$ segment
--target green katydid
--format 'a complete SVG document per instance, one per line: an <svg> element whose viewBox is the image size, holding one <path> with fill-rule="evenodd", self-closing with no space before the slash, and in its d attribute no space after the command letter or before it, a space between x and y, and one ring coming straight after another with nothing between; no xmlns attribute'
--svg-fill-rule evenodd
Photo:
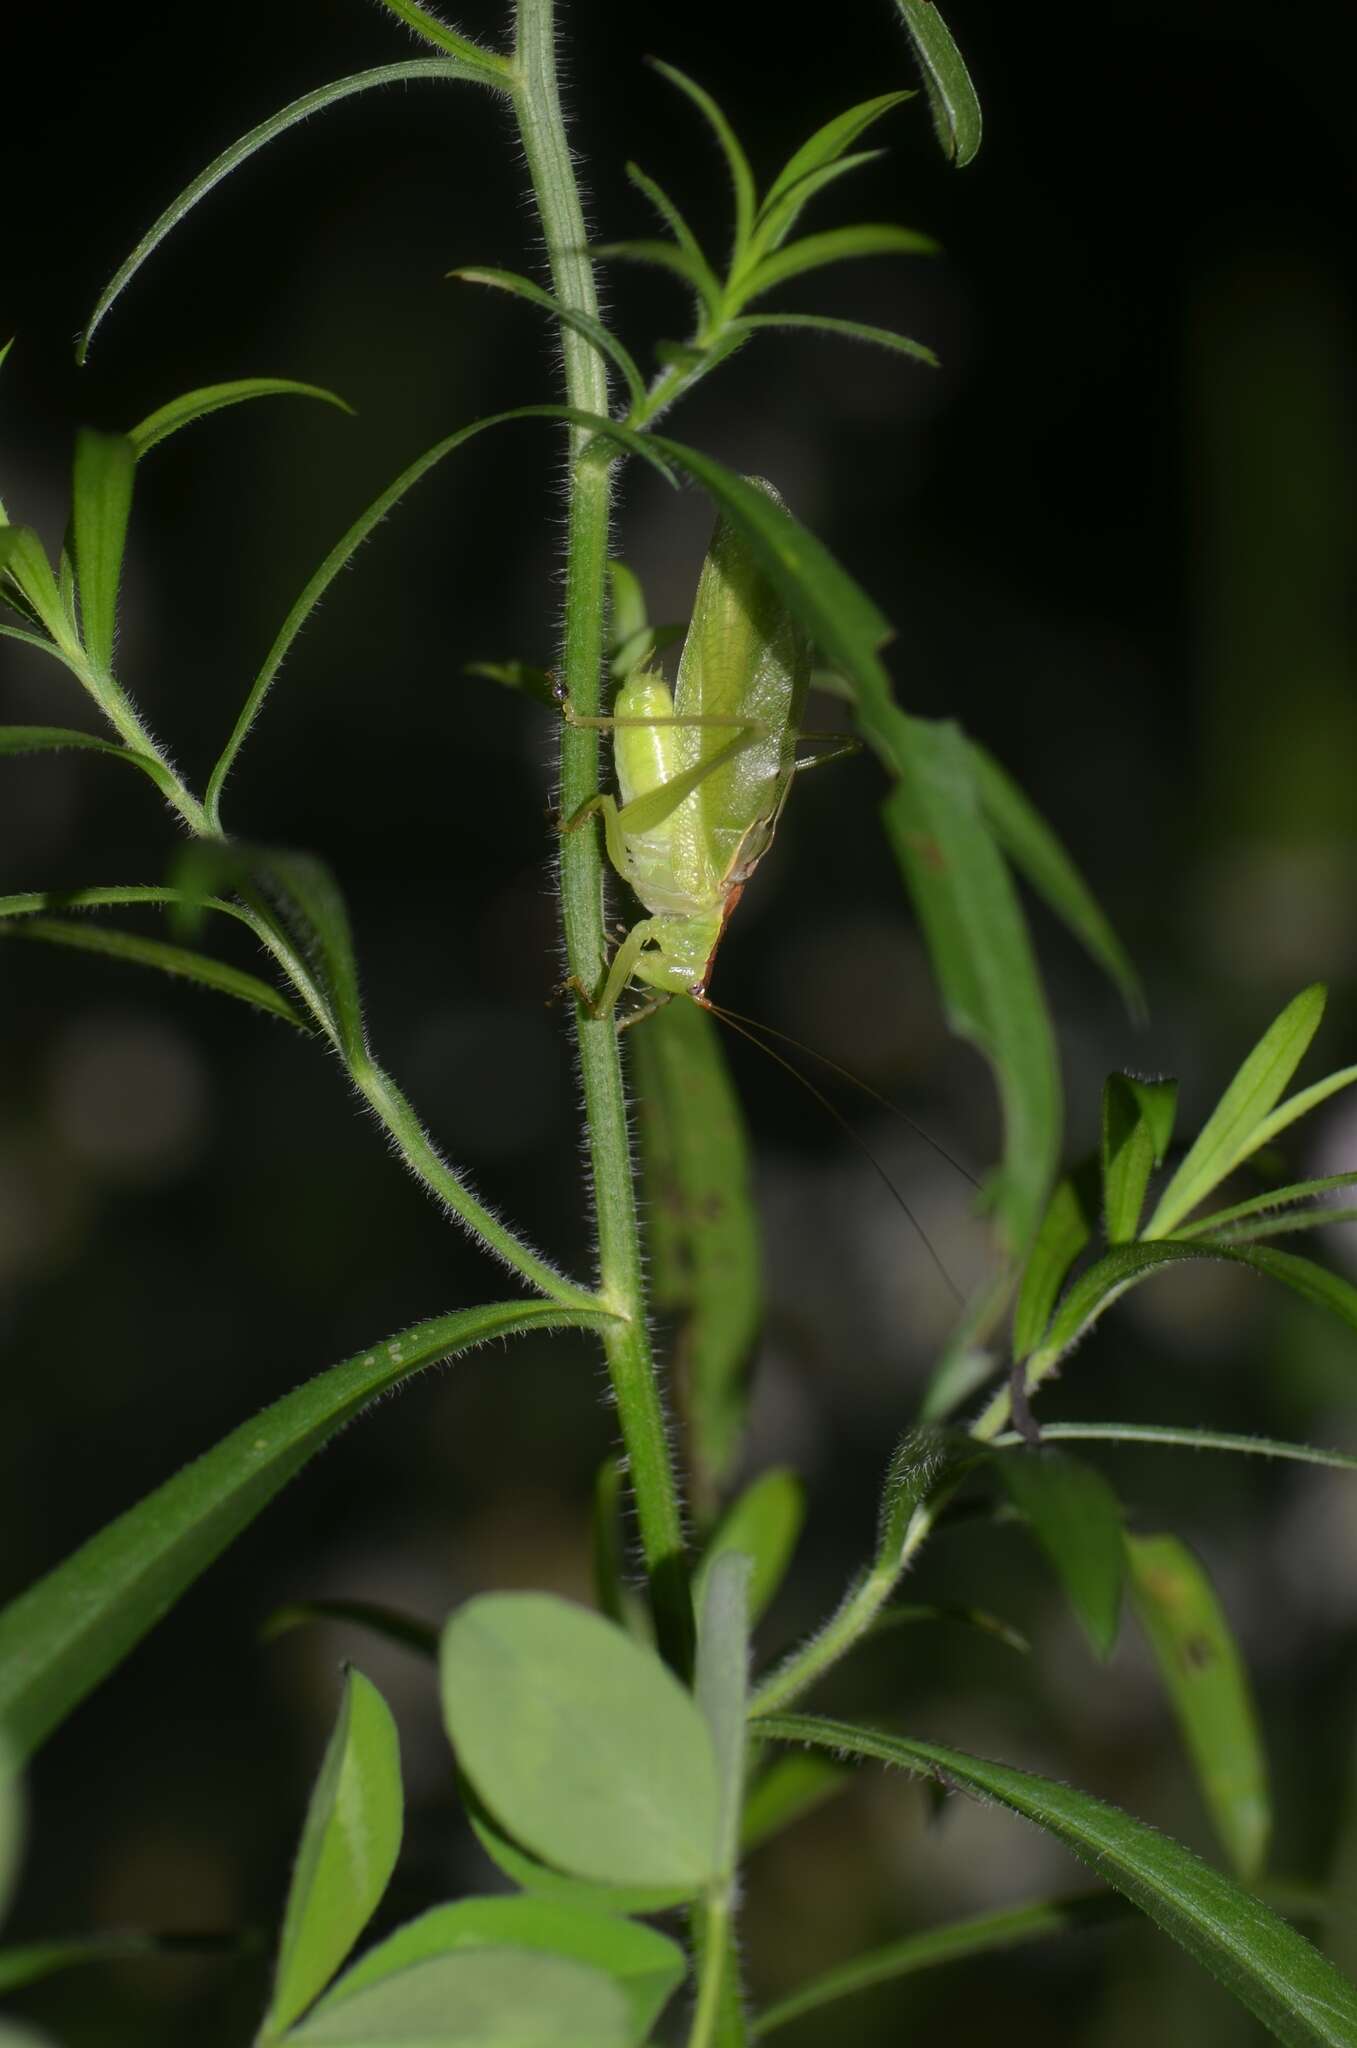
<svg viewBox="0 0 1357 2048"><path fill-rule="evenodd" d="M609 858L650 913L627 932L598 991L578 990L592 1017L608 1017L631 980L642 981L664 998L682 993L705 1005L714 958L727 923L756 866L771 844L795 771L826 755L797 760L796 749L811 673L811 646L734 527L720 519L705 560L672 694L664 677L642 666L622 682L611 717L587 721L614 730L614 756L620 799L601 793L579 808L563 829L576 830L596 812L602 815ZM752 479L776 498L772 485Z"/></svg>

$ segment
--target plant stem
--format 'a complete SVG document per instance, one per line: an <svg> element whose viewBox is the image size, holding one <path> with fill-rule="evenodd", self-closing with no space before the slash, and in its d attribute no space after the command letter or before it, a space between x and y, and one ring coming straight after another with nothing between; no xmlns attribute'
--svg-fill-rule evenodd
<svg viewBox="0 0 1357 2048"><path fill-rule="evenodd" d="M698 1945L698 1991L686 2048L719 2048L719 2027L731 1961L730 1892L728 1883L723 1882L708 1893L702 1908L700 1941Z"/></svg>
<svg viewBox="0 0 1357 2048"><path fill-rule="evenodd" d="M592 1020L576 1003L575 1016L592 1170L602 1302L624 1319L603 1340L628 1460L659 1643L670 1663L685 1673L691 1665L693 1628L677 1481L648 1333L626 1108L616 1028L610 1019ZM555 63L553 0L518 0L514 101L557 298L562 306L596 319L598 306L583 216L561 109ZM583 718L598 716L603 665L611 461L586 449L587 435L572 430L562 668L567 697ZM584 987L596 988L604 972L603 869L596 829L564 834L560 859L561 905L568 965ZM560 809L569 818L599 790L598 732L580 723L562 723ZM565 325L562 340L568 403L597 415L608 414L607 360L588 337Z"/></svg>

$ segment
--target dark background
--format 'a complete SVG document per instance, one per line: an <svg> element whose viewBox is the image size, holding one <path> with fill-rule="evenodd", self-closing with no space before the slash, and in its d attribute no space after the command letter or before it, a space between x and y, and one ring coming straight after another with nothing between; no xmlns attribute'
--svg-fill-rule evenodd
<svg viewBox="0 0 1357 2048"><path fill-rule="evenodd" d="M788 290L784 303L897 326L938 348L940 372L802 337L770 340L729 366L676 417L680 435L774 481L893 618L896 691L912 710L957 716L1021 777L1091 876L1147 976L1154 1021L1138 1035L1067 939L1036 914L1070 1085L1071 1157L1088 1147L1108 1067L1180 1072L1191 1130L1272 1013L1311 978L1335 985L1321 1056L1337 1066L1353 1051L1352 136L1336 31L1255 1L1022 8L961 0L949 12L987 109L983 154L959 175L937 153L922 99L889 118L890 156L821 200L814 223L896 219L939 235L941 259L861 263ZM0 496L56 547L74 425L125 427L182 389L251 373L333 385L359 415L271 400L207 421L154 455L141 476L120 633L122 677L199 787L294 592L348 521L421 448L480 413L557 396L554 340L530 309L440 280L454 263L538 265L523 175L503 112L474 89L422 86L352 99L254 159L153 258L77 373L70 344L106 278L170 195L236 134L325 78L412 53L402 30L356 0L302 0L195 21L181 8L42 9L5 35L1 332L19 337L0 380ZM394 1165L326 1062L275 1024L113 965L11 944L0 956L0 1595L19 1589L187 1458L313 1371L412 1320L508 1290ZM31 1775L35 1836L10 1938L95 1927L275 1925L343 1654L357 1655L398 1711L413 1815L388 1918L488 1881L457 1820L431 1684L414 1659L338 1630L259 1645L262 1620L291 1596L381 1597L434 1618L476 1588L533 1583L587 1592L586 1494L612 1432L594 1357L570 1339L478 1355L382 1406L308 1471L45 1750ZM572 1069L556 1010L548 719L461 671L475 657L552 658L561 457L550 431L515 427L454 456L379 533L297 645L228 791L231 831L322 851L350 897L375 1044L456 1161L554 1257L587 1259ZM779 1074L734 1046L757 1146L771 1298L749 1463L799 1462L813 1503L794 1586L767 1624L767 1650L816 1622L869 1541L878 1478L945 1330L950 1303L873 1175ZM1275 1868L1313 1881L1357 1861L1344 1817L1357 1671L1357 1495L1340 1476L1126 1450L1103 1458L1138 1527L1176 1529L1208 1557L1256 1674L1280 1812ZM875 827L878 772L866 758L807 780L722 956L718 993L888 1087L970 1161L993 1158L995 1112L980 1062L945 1037L916 933ZM1209 1850L1209 1834L1134 1631L1100 1671L1014 1528L970 1524L929 1551L915 1596L978 1601L1031 1631L1036 1658L943 1629L896 1636L840 1682L834 1699L1086 1784ZM886 0L803 27L785 7L695 0L680 12L611 0L567 13L569 104L600 236L652 232L622 165L637 156L718 248L726 231L719 166L696 117L640 60L654 50L699 76L726 105L765 180L820 120L913 78ZM1064 1855L1000 1816L873 1779L752 1866L748 1969L762 1995L911 1926L1072 1882ZM1214 1269L1144 1289L1079 1356L1047 1412L1207 1422L1353 1446L1354 1339ZM881 1992L786 2039L1010 2038L1103 2048L1139 2041L1253 2043L1261 2032L1159 1939L1134 1928ZM0 890L161 878L175 837L148 788L91 758L5 765ZM258 2014L264 1966L179 1962L94 1970L47 1985L25 2007L65 2043L237 2044ZM662 618L685 611L709 516L647 475L627 481L617 529ZM963 1283L982 1256L963 1187L888 1121L861 1121ZM77 724L89 715L61 671L8 642L0 652L0 717ZM614 270L608 304L638 354L685 329L676 285ZM1353 1165L1357 1124L1340 1096L1295 1145L1300 1172ZM497 19L471 0L463 27L490 38Z"/></svg>

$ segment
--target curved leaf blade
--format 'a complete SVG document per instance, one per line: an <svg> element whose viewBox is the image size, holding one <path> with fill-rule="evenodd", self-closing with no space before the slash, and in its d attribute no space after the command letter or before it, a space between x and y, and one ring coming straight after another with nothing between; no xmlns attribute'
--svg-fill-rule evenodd
<svg viewBox="0 0 1357 2048"><path fill-rule="evenodd" d="M1147 1014L1143 988L1133 963L1061 841L1018 785L987 750L972 740L970 746L978 791L987 820L1005 854L1118 988L1132 1020L1141 1023Z"/></svg>
<svg viewBox="0 0 1357 2048"><path fill-rule="evenodd" d="M1318 982L1301 992L1281 1013L1242 1064L1163 1193L1142 1235L1147 1241L1164 1238L1241 1163L1267 1141L1268 1119L1310 1044L1324 1012L1327 990Z"/></svg>
<svg viewBox="0 0 1357 2048"><path fill-rule="evenodd" d="M1241 1879L1252 1882L1262 1870L1271 1828L1271 1809L1266 1758L1248 1676L1230 1625L1206 1570L1188 1547L1171 1535L1127 1536L1128 1582L1132 1604L1152 1650L1215 1830Z"/></svg>
<svg viewBox="0 0 1357 2048"><path fill-rule="evenodd" d="M921 68L938 139L944 154L960 168L972 161L979 149L982 136L982 115L979 101L964 60L933 0L895 0Z"/></svg>
<svg viewBox="0 0 1357 2048"><path fill-rule="evenodd" d="M725 159L731 180L735 205L735 225L733 267L737 269L750 237L757 203L754 179L748 160L727 118L710 94L694 80L671 64L652 57L649 62L657 72L681 91L696 105L710 126Z"/></svg>
<svg viewBox="0 0 1357 2048"><path fill-rule="evenodd" d="M145 773L164 794L174 786L162 763L122 744L74 729L28 726L0 726L0 757L39 752L83 749L124 761Z"/></svg>
<svg viewBox="0 0 1357 2048"><path fill-rule="evenodd" d="M81 650L72 630L53 571L37 534L28 527L0 524L0 576L8 575L17 591L25 601L29 612L44 626L62 655L80 657ZM16 629L5 628L8 635Z"/></svg>
<svg viewBox="0 0 1357 2048"><path fill-rule="evenodd" d="M261 1627L259 1635L260 1642L270 1642L298 1627L319 1623L345 1624L369 1630L387 1640L428 1659L437 1656L438 1632L437 1627L381 1603L338 1598L290 1602L274 1610Z"/></svg>
<svg viewBox="0 0 1357 2048"><path fill-rule="evenodd" d="M761 1721L759 1733L773 1740L806 1743L894 1765L1004 1806L1054 1836L1125 1896L1203 1965L1288 2048L1350 2048L1357 2035L1357 1990L1314 1947L1255 1897L1156 1830L1080 1790L939 1745L810 1716L780 1715Z"/></svg>
<svg viewBox="0 0 1357 2048"><path fill-rule="evenodd" d="M713 321L719 320L722 300L722 287L684 216L665 190L635 162L627 162L626 173L629 181L646 197L668 227L687 266L682 274L697 290L699 301Z"/></svg>
<svg viewBox="0 0 1357 2048"><path fill-rule="evenodd" d="M349 1997L416 1964L470 1949L501 1948L552 1955L597 1969L614 1980L628 2002L633 2042L645 2041L664 2006L687 1972L685 1958L674 1942L650 1927L560 1901L523 1895L467 1898L427 1911L369 1951L340 1978L317 2007L317 2017Z"/></svg>
<svg viewBox="0 0 1357 2048"><path fill-rule="evenodd" d="M111 308L143 265L191 209L232 171L275 138L311 116L355 94L384 85L425 80L468 80L502 89L503 82L491 58L471 64L464 57L421 59L377 67L328 83L290 103L223 151L176 197L144 235L104 289L77 344L76 361L85 363L93 337Z"/></svg>
<svg viewBox="0 0 1357 2048"><path fill-rule="evenodd" d="M980 1955L1002 1952L1016 1944L1102 1925L1123 1917L1128 1909L1115 1892L1096 1892L1051 1899L980 1915L925 1930L866 1953L817 1977L755 2017L750 2030L752 2039L760 2039L808 2013L862 1991L934 1967Z"/></svg>
<svg viewBox="0 0 1357 2048"><path fill-rule="evenodd" d="M1147 1081L1117 1072L1106 1079L1102 1104L1102 1169L1105 1229L1109 1244L1128 1243L1136 1238L1146 1191L1152 1171L1163 1162L1171 1137L1177 1101L1177 1082L1172 1080Z"/></svg>
<svg viewBox="0 0 1357 2048"><path fill-rule="evenodd" d="M1086 1191L1087 1174L1076 1173L1057 1182L1023 1271L1013 1319L1013 1356L1021 1364L1039 1344L1069 1270L1094 1235L1094 1211Z"/></svg>
<svg viewBox="0 0 1357 2048"><path fill-rule="evenodd" d="M1357 1172L1349 1172L1282 1186L1194 1220L1178 1228L1173 1234L1176 1239L1189 1240L1271 1211L1280 1211L1320 1195L1357 1184Z"/></svg>
<svg viewBox="0 0 1357 2048"><path fill-rule="evenodd" d="M1095 1469L1054 1450L1025 1447L996 1453L992 1465L1015 1508L1050 1561L1096 1654L1105 1659L1114 1648L1119 1630L1124 1574L1124 1540L1120 1505L1111 1487Z"/></svg>
<svg viewBox="0 0 1357 2048"><path fill-rule="evenodd" d="M428 8L418 4L418 0L379 0L379 4L425 41L450 55L463 60L476 70L497 73L505 87L512 81L512 65L508 60L468 39L446 25Z"/></svg>
<svg viewBox="0 0 1357 2048"><path fill-rule="evenodd" d="M669 479L669 470L649 439L601 417L566 406L529 406L482 418L442 439L407 467L351 525L310 578L288 614L250 690L227 743L209 778L204 802L210 822L220 823L220 800L224 783L292 644L331 583L409 490L447 456L490 427L521 420L559 421L584 428L648 460Z"/></svg>
<svg viewBox="0 0 1357 2048"><path fill-rule="evenodd" d="M771 185L760 210L761 221L805 178L840 159L856 140L887 113L918 95L912 89L889 92L855 105L823 125L793 154Z"/></svg>
<svg viewBox="0 0 1357 2048"><path fill-rule="evenodd" d="M72 520L83 638L93 664L106 675L112 670L117 600L131 506L136 455L129 439L81 427L77 435L73 474Z"/></svg>
<svg viewBox="0 0 1357 2048"><path fill-rule="evenodd" d="M207 416L254 398L269 396L296 396L314 398L354 417L354 408L332 391L315 385L284 378L260 377L229 381L199 388L185 394L157 409L131 429L127 437L138 461L173 434Z"/></svg>
<svg viewBox="0 0 1357 2048"><path fill-rule="evenodd" d="M1059 1069L1051 1021L1025 920L1006 864L985 823L964 733L955 725L869 711L859 700L865 729L892 744L898 784L882 808L886 830L919 915L951 1029L973 1043L991 1067L1003 1111L1003 1159L993 1192L1008 1256L1022 1257L1038 1232L1058 1164L1063 1114Z"/></svg>
<svg viewBox="0 0 1357 2048"><path fill-rule="evenodd" d="M264 2023L265 2037L280 2035L312 2004L346 1956L378 1904L395 1867L403 1832L403 1798L398 1739L394 1721L379 1691L352 1666L346 1671L338 1718L310 1800L286 1906L273 1996Z"/></svg>
<svg viewBox="0 0 1357 2048"><path fill-rule="evenodd" d="M1268 1457L1357 1472L1357 1457L1326 1449L1274 1439L1196 1428L1116 1422L1100 1423L1042 1424L1043 1441L1092 1441L1223 1452ZM996 1444L1022 1443L1016 1432L995 1439Z"/></svg>
<svg viewBox="0 0 1357 2048"><path fill-rule="evenodd" d="M29 1754L118 1663L326 1441L374 1400L430 1365L499 1337L533 1329L605 1326L610 1318L528 1301L490 1305L427 1321L339 1364L270 1405L98 1533L0 1614L0 1724L19 1756Z"/></svg>
<svg viewBox="0 0 1357 2048"><path fill-rule="evenodd" d="M480 1596L455 1613L444 1632L441 1669L445 1721L462 1769L494 1816L534 1854L572 1875L608 1884L702 1887L719 1872L719 1789L712 1740L692 1698L659 1659L601 1616L551 1596L525 1593Z"/></svg>
<svg viewBox="0 0 1357 2048"><path fill-rule="evenodd" d="M447 277L464 282L484 285L522 299L585 337L620 370L634 404L640 404L645 398L645 381L631 354L601 319L562 304L554 295L530 279L512 271L484 266L464 266L450 271Z"/></svg>
<svg viewBox="0 0 1357 2048"><path fill-rule="evenodd" d="M747 1403L747 1377L762 1315L761 1247L752 1187L752 1167L743 1114L713 1019L694 1002L668 1003L628 1037L639 1110L639 1128L655 1306L681 1319L678 1365L701 1491L708 1497L724 1481L741 1444Z"/></svg>
<svg viewBox="0 0 1357 2048"><path fill-rule="evenodd" d="M804 237L766 256L732 291L731 305L734 312L793 278L842 261L881 255L937 253L938 244L926 235L891 224L863 224L828 230Z"/></svg>
<svg viewBox="0 0 1357 2048"><path fill-rule="evenodd" d="M728 331L742 333L803 331L875 345L933 368L939 367L939 359L933 350L907 336L865 323L816 314L774 313L741 315L728 323Z"/></svg>
<svg viewBox="0 0 1357 2048"><path fill-rule="evenodd" d="M303 1031L311 1030L308 1021L275 989L256 976L205 955L166 942L97 924L29 916L0 924L0 939L34 940L87 952L153 969L236 998Z"/></svg>

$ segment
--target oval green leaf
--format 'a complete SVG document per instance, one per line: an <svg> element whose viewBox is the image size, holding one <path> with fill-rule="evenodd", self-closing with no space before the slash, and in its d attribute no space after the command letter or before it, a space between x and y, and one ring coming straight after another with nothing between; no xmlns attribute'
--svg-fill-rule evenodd
<svg viewBox="0 0 1357 2048"><path fill-rule="evenodd" d="M534 1854L565 1872L608 1884L701 1887L718 1873L720 1792L711 1738L694 1701L660 1660L599 1615L551 1596L526 1593L482 1596L455 1614L445 1630L440 1665L445 1719L460 1765L493 1815Z"/></svg>
<svg viewBox="0 0 1357 2048"><path fill-rule="evenodd" d="M265 2037L278 2037L313 2003L344 1959L379 1902L396 1863L403 1830L403 1798L397 1733L391 1714L377 1689L355 1668L346 1671L339 1715L309 1804L287 1902L273 1995L264 2023Z"/></svg>
<svg viewBox="0 0 1357 2048"><path fill-rule="evenodd" d="M626 1996L611 1978L578 1962L508 1947L474 1949L420 1963L312 2016L285 2037L298 2048L630 2048L634 2038Z"/></svg>
<svg viewBox="0 0 1357 2048"><path fill-rule="evenodd" d="M1054 1836L1186 1949L1289 2048L1350 2048L1357 2039L1357 1988L1259 1899L1153 1828L1075 1788L938 1745L815 1717L787 1715L761 1721L759 1735L893 1764L1007 1807Z"/></svg>
<svg viewBox="0 0 1357 2048"><path fill-rule="evenodd" d="M686 1960L676 1944L658 1931L612 1915L549 1899L521 1895L468 1898L427 1911L369 1951L335 1983L315 2011L317 2018L353 1995L416 1964L469 1949L504 1948L551 1955L587 1965L612 1978L627 2001L634 2044L645 2041L664 2006L687 1972Z"/></svg>

